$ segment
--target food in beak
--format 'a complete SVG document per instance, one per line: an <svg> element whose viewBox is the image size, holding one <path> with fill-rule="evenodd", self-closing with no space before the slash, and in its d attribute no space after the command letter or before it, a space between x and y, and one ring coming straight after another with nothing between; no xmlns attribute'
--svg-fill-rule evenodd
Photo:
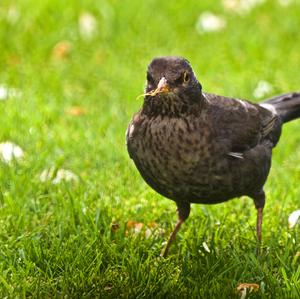
<svg viewBox="0 0 300 299"><path fill-rule="evenodd" d="M154 96L161 93L165 93L170 92L170 88L165 77L162 77L159 82L156 89L149 92L143 94L137 97L138 98L142 96Z"/></svg>

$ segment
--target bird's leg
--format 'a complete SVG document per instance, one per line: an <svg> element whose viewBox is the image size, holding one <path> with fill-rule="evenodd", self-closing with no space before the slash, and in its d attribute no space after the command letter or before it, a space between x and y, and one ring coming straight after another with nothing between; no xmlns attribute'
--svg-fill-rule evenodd
<svg viewBox="0 0 300 299"><path fill-rule="evenodd" d="M167 243L165 248L162 250L161 255L162 257L166 257L168 253L169 249L171 245L175 239L178 231L183 223L188 217L190 213L190 204L188 203L176 203L177 205L178 220L173 231L170 236Z"/></svg>
<svg viewBox="0 0 300 299"><path fill-rule="evenodd" d="M257 209L257 218L256 229L258 244L258 248L257 252L259 253L259 249L261 244L261 236L262 226L263 214L263 210L265 203L265 193L262 189L262 191L254 196L253 196L256 209Z"/></svg>
<svg viewBox="0 0 300 299"><path fill-rule="evenodd" d="M262 227L263 211L263 207L259 207L258 209L257 207L257 225L256 223L257 236L258 242L261 243L261 233Z"/></svg>

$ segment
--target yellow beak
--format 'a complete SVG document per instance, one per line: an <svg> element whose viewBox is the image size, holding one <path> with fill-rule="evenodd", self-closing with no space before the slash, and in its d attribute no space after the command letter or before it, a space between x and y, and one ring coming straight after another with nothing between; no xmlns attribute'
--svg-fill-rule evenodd
<svg viewBox="0 0 300 299"><path fill-rule="evenodd" d="M160 93L161 92L169 92L170 90L170 88L165 77L162 77L159 82L157 86L157 87L156 91Z"/></svg>

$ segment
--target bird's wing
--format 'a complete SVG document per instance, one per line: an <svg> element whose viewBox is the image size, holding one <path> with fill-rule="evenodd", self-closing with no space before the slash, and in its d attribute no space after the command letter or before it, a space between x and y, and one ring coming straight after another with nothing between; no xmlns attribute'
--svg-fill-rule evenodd
<svg viewBox="0 0 300 299"><path fill-rule="evenodd" d="M131 147L132 147L133 138L136 133L139 129L141 121L140 111L134 115L131 121L128 126L125 134L126 142L127 149L130 157L132 159L134 154Z"/></svg>
<svg viewBox="0 0 300 299"><path fill-rule="evenodd" d="M228 150L228 154L237 158L241 158L240 154L262 142L269 141L270 146L275 146L280 134L280 122L278 116L274 113L256 104L253 104L247 101L219 96L211 94L205 94L209 104L212 121L215 127L215 134L224 144Z"/></svg>

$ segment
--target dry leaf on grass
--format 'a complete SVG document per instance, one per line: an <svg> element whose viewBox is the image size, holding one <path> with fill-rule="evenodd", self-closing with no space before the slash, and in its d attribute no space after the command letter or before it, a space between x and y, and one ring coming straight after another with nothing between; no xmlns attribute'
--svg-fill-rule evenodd
<svg viewBox="0 0 300 299"><path fill-rule="evenodd" d="M142 232L142 236L146 238L147 239L151 237L152 236L160 236L164 234L165 232L165 230L161 228L158 228L158 224L154 222L152 222L147 225L146 225L143 223L130 220L130 221L127 222L126 227L125 235L128 236L130 232L131 233L135 235L141 234Z"/></svg>
<svg viewBox="0 0 300 299"><path fill-rule="evenodd" d="M78 106L72 106L74 107L69 107L66 111L67 114L73 116L78 116L85 115L86 113L86 109L84 107Z"/></svg>
<svg viewBox="0 0 300 299"><path fill-rule="evenodd" d="M144 225L145 224L129 220L126 224L126 228L125 235L128 236L129 232L131 232L135 234L139 234L141 231ZM116 222L112 222L111 225L111 231L114 232L118 231L120 229L120 225Z"/></svg>
<svg viewBox="0 0 300 299"><path fill-rule="evenodd" d="M259 290L259 285L255 283L242 283L238 285L237 290L238 294L240 295L240 299L245 299L247 295L247 293L255 292Z"/></svg>
<svg viewBox="0 0 300 299"><path fill-rule="evenodd" d="M126 227L126 237L129 233L129 231L132 231L135 235L140 234L142 229L144 225L143 223L132 221L131 220L127 222Z"/></svg>
<svg viewBox="0 0 300 299"><path fill-rule="evenodd" d="M54 60L61 60L66 58L69 57L70 53L71 53L72 45L69 41L65 40L59 42L53 47L52 52L52 56Z"/></svg>

